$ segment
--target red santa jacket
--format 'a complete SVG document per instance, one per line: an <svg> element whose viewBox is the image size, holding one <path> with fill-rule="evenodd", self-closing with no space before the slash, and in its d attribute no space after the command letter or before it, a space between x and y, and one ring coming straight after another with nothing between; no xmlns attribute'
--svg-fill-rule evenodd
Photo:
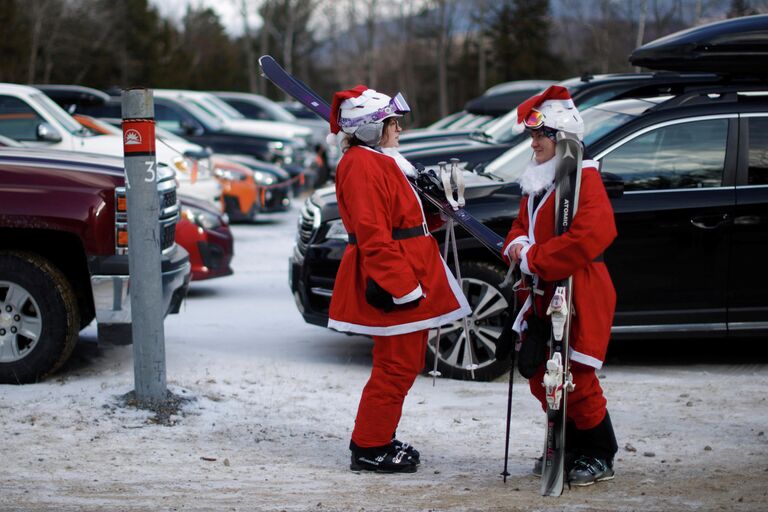
<svg viewBox="0 0 768 512"><path fill-rule="evenodd" d="M419 198L393 157L363 146L353 146L345 154L338 166L336 176L336 190L340 214L346 230L355 237L355 243L348 243L337 274L330 306L328 327L341 331L383 336L402 334L436 327L464 316L471 311L457 282L442 260L437 242L428 232L424 235L397 240L393 239L393 230L407 229L427 225ZM385 312L367 303L365 297L366 284L369 277L396 299L405 300L424 295L417 307Z"/></svg>
<svg viewBox="0 0 768 512"><path fill-rule="evenodd" d="M537 208L533 209L533 196L522 197L519 214L506 238L504 249L505 259L509 262L508 251L515 242L527 246L521 255L520 266L523 273L537 276L536 288L545 290L544 295L536 295L536 313L543 318L553 293L552 282L573 276L573 311L571 339L571 359L596 368L601 368L606 353L615 308L616 294L606 266L603 262L594 261L611 243L617 234L612 209L594 161L584 161L577 211L567 232L559 237L554 234L555 199L554 185L547 189ZM515 323L515 331L523 331L525 318L533 312L530 291L523 291L521 299L526 301Z"/></svg>

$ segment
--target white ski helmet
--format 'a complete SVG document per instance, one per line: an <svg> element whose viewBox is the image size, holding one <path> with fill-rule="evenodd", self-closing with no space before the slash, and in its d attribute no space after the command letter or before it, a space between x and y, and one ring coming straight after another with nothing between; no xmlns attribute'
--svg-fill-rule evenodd
<svg viewBox="0 0 768 512"><path fill-rule="evenodd" d="M391 117L401 117L404 113L411 112L408 104L399 92L394 98L361 85L359 85L352 89L335 93L331 108L330 126L332 134L338 134L340 131L348 135L353 135L364 143L370 145L377 145L381 138L384 120Z"/></svg>
<svg viewBox="0 0 768 512"><path fill-rule="evenodd" d="M584 123L567 89L563 87L553 85L540 94L530 98L517 107L518 121L525 128L533 130L547 127L556 130L568 132L575 134L579 140L583 140L584 130Z"/></svg>

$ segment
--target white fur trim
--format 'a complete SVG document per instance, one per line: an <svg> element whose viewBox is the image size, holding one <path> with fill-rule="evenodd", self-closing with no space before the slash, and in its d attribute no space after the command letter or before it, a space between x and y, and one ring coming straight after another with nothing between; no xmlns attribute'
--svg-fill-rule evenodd
<svg viewBox="0 0 768 512"><path fill-rule="evenodd" d="M370 326L337 321L329 318L327 327L341 332L349 332L367 335L387 336L391 336L409 333L427 329L433 329L452 321L460 319L468 314L461 307L451 312L441 316L410 323L381 327Z"/></svg>
<svg viewBox="0 0 768 512"><path fill-rule="evenodd" d="M522 334L527 327L526 323L524 320L525 315L532 306L532 299L530 294L526 299L526 300L516 318L513 324L512 329L520 335Z"/></svg>
<svg viewBox="0 0 768 512"><path fill-rule="evenodd" d="M336 146L345 151L345 145L348 146L349 136L345 133L340 130L337 134L329 133L326 136L326 143L330 146Z"/></svg>
<svg viewBox="0 0 768 512"><path fill-rule="evenodd" d="M508 259L512 260L509 253L513 245L522 243L525 244L530 244L529 240L527 236L521 235L510 242L505 248L502 252L502 254L507 256Z"/></svg>
<svg viewBox="0 0 768 512"><path fill-rule="evenodd" d="M533 275L533 272L530 270L527 259L527 253L532 246L530 245L525 245L521 251L520 260L520 268L522 272L529 275Z"/></svg>
<svg viewBox="0 0 768 512"><path fill-rule="evenodd" d="M423 295L423 291L419 283L416 288L407 294L401 297L397 298L393 298L393 302L398 305L404 304L415 300Z"/></svg>
<svg viewBox="0 0 768 512"><path fill-rule="evenodd" d="M406 176L410 177L415 178L417 174L415 167L395 148L381 148L382 153L393 158L397 164L399 168L403 171Z"/></svg>
<svg viewBox="0 0 768 512"><path fill-rule="evenodd" d="M602 368L603 361L588 355L579 352L575 350L570 346L569 354L570 360L576 361L582 364L593 367L598 370Z"/></svg>
<svg viewBox="0 0 768 512"><path fill-rule="evenodd" d="M452 291L459 304L459 308L443 315L414 322L389 326L371 326L339 321L329 318L328 327L335 330L343 332L351 332L368 335L389 336L408 333L426 329L436 328L447 323L464 317L472 313L472 311L457 281L446 265L443 260L443 268Z"/></svg>
<svg viewBox="0 0 768 512"><path fill-rule="evenodd" d="M556 158L552 158L544 163L539 164L534 160L528 163L525 170L517 180L521 187L523 194L530 195L534 195L540 191L544 190L554 182L555 174L555 168Z"/></svg>

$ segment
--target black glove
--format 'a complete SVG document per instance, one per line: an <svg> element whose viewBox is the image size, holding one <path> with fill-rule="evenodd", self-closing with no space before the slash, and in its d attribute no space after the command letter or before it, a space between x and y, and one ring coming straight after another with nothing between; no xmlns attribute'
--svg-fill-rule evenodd
<svg viewBox="0 0 768 512"><path fill-rule="evenodd" d="M375 282L372 278L368 278L365 295L367 303L387 313L396 310L400 310L415 309L419 304L423 297L423 295L411 301L401 304L395 304L392 295Z"/></svg>
<svg viewBox="0 0 768 512"><path fill-rule="evenodd" d="M533 314L526 319L527 323L527 329L524 335L518 358L518 368L522 376L529 379L533 376L541 365L545 362L547 355L548 344L551 334L551 322L547 319L543 319Z"/></svg>
<svg viewBox="0 0 768 512"><path fill-rule="evenodd" d="M382 310L385 312L390 312L395 305L392 299L392 295L390 294L380 286L372 279L368 277L365 294L366 300L370 305Z"/></svg>

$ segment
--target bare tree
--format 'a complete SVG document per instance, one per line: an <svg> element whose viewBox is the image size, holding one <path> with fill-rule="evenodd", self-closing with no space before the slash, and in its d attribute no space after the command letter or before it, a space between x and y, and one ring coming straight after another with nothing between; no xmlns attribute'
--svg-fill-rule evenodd
<svg viewBox="0 0 768 512"><path fill-rule="evenodd" d="M45 53L50 46L50 30L54 27L64 8L64 4L58 0L29 0L26 5L26 9L21 11L26 15L31 27L31 38L29 47L28 60L27 83L33 83L37 80L38 70L38 56Z"/></svg>
<svg viewBox="0 0 768 512"><path fill-rule="evenodd" d="M253 36L250 22L251 6L252 2L248 0L238 0L238 10L242 20L243 28L242 40L244 53L246 61L246 65L248 81L248 90L251 92L262 92L263 86L258 78L258 74L256 68L256 57L254 53L254 47Z"/></svg>
<svg viewBox="0 0 768 512"><path fill-rule="evenodd" d="M438 109L439 117L444 117L449 114L448 83L448 70L449 50L452 44L452 36L456 4L456 0L432 0L432 5L436 12L436 61L438 89Z"/></svg>

